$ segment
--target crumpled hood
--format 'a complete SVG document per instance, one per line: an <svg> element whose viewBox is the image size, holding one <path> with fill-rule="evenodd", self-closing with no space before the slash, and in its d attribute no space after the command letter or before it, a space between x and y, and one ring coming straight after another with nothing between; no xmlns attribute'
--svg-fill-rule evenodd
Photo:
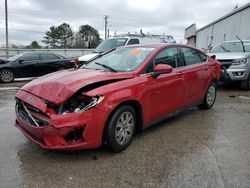
<svg viewBox="0 0 250 188"><path fill-rule="evenodd" d="M80 89L86 86L94 83L106 81L111 80L116 80L132 78L134 75L134 73L122 72L118 73L110 72L102 70L84 69L70 69L54 73L38 78L23 86L21 89L32 94L47 100L55 104L59 104L67 99Z"/></svg>
<svg viewBox="0 0 250 188"><path fill-rule="evenodd" d="M241 59L250 57L250 53L244 52L246 53L242 52L226 52L224 53L213 53L209 54L210 56L215 55L217 60L228 60Z"/></svg>

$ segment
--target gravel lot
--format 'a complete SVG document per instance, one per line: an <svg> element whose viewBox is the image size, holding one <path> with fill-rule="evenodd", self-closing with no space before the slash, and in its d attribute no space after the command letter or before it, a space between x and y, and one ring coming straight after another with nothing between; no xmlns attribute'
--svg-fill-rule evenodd
<svg viewBox="0 0 250 188"><path fill-rule="evenodd" d="M201 110L194 108L181 113L175 117L158 124L137 135L128 149L118 154L112 153L102 148L94 150L75 152L58 152L42 150L36 145L27 140L14 125L15 118L14 105L15 88L24 84L26 82L16 82L12 84L0 84L0 153L0 171L1 187L76 187L183 187L187 188L204 187L250 187L250 91L241 91L237 87L221 86L214 107L210 110Z"/></svg>

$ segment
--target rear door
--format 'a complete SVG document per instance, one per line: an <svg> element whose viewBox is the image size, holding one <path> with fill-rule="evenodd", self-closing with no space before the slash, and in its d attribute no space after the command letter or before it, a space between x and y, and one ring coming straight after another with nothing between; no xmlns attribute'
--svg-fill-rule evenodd
<svg viewBox="0 0 250 188"><path fill-rule="evenodd" d="M146 115L145 113L145 118L146 122L151 122L166 117L170 113L175 111L182 107L185 99L185 92L183 75L178 71L181 65L181 61L180 54L177 48L173 47L169 48L165 48L157 54L153 60L147 67L144 76L148 76L148 82L144 84L147 89L148 87L148 106ZM153 78L150 73L152 73L156 64L167 64L172 66L173 70L171 73L159 75L157 78Z"/></svg>
<svg viewBox="0 0 250 188"><path fill-rule="evenodd" d="M48 53L40 53L39 56L40 54L40 59L41 59L40 63L36 65L39 67L40 71L40 76L43 75L53 72L57 71L59 69L64 68L63 61L62 63L62 58L54 54Z"/></svg>
<svg viewBox="0 0 250 188"><path fill-rule="evenodd" d="M199 51L192 48L186 47L181 47L182 55L185 66L183 67L181 71L183 74L185 81L185 86L187 94L186 97L187 97L186 102L187 105L195 103L203 99L204 90L206 89L207 84L209 80L208 73L209 75L209 68L206 55L200 53Z"/></svg>

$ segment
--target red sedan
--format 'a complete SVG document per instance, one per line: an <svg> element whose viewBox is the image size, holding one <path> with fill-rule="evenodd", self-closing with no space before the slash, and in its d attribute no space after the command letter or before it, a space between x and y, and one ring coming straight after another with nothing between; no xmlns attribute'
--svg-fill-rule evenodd
<svg viewBox="0 0 250 188"><path fill-rule="evenodd" d="M142 130L177 113L181 110L196 105L208 109L212 107L216 99L217 83L221 73L220 64L215 60L198 50L188 46L172 44L162 44L158 45L143 45L122 47L101 56L83 67L76 69L65 70L47 75L34 80L23 87L16 93L16 125L22 132L25 136L45 149L68 150L75 150L95 148L99 147L103 144L107 145L112 151L118 152L124 150L131 142L136 130Z"/></svg>

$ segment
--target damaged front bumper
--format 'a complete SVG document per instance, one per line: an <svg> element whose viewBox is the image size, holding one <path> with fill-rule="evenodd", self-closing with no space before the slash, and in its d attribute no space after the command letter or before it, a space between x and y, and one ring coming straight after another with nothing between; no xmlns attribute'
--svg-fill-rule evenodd
<svg viewBox="0 0 250 188"><path fill-rule="evenodd" d="M107 117L107 113L97 108L93 108L87 111L79 113L75 113L63 114L59 115L51 113L50 115L45 114L46 110L44 104L37 101L41 101L41 99L33 95L29 94L30 97L27 97L27 93L24 91L19 91L17 94L17 99L25 105L23 106L17 104L16 109L16 122L15 124L28 139L45 149L62 150L75 150L88 149L95 148L101 146L102 142L102 136L103 130Z"/></svg>

